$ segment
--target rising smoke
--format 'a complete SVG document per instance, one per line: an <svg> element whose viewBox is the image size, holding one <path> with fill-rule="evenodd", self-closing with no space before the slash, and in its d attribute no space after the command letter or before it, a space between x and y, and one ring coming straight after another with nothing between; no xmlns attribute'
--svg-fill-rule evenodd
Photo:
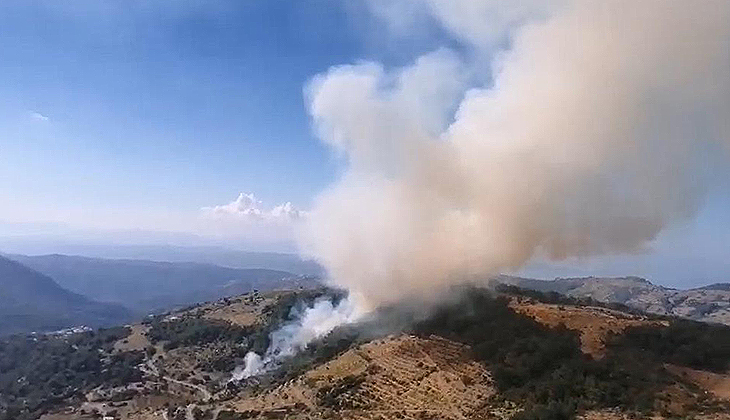
<svg viewBox="0 0 730 420"><path fill-rule="evenodd" d="M293 320L285 324L270 334L270 344L263 356L251 351L245 356L243 365L237 367L232 373L232 380L241 380L267 372L276 368L282 360L295 354L306 347L309 343L328 334L337 326L355 321L362 315L346 298L334 304L329 298L322 298L314 302L311 307L301 310L297 307L293 307L291 316Z"/></svg>
<svg viewBox="0 0 730 420"><path fill-rule="evenodd" d="M715 164L724 160L730 132L730 2L723 0L571 1L516 8L503 1L371 0L373 9L385 18L399 19L398 10L417 8L443 27L460 46L458 53L444 48L418 58L408 67L393 70L376 63L337 66L316 77L307 88L310 110L320 137L346 159L348 167L341 179L317 199L301 247L325 265L331 280L370 307L409 295L431 292L451 284L516 268L536 256L560 258L642 250L666 226L692 217L700 206ZM493 57L486 67L484 57Z"/></svg>
<svg viewBox="0 0 730 420"><path fill-rule="evenodd" d="M310 110L320 137L348 160L348 168L340 180L318 198L301 243L305 251L324 264L333 283L350 291L350 297L336 305L323 299L271 334L271 344L263 356L252 352L232 375L238 380L266 372L339 325L360 319L365 310L407 297L434 294L452 285L519 267L535 256L562 258L642 250L664 227L695 215L715 166L722 163L730 141L730 1L639 1L511 2L492 0L369 0L375 13L400 32L408 33L403 17L427 14L453 35L468 54L440 49L420 57L408 67L388 71L378 63L338 66L315 78L307 88ZM494 57L486 68L483 57Z"/></svg>

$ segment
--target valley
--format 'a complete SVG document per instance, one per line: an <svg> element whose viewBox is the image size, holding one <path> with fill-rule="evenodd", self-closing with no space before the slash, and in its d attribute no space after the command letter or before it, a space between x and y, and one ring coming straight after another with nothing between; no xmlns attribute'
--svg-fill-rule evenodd
<svg viewBox="0 0 730 420"><path fill-rule="evenodd" d="M264 268L228 268L208 264L160 262L144 260L118 260L58 255L30 256L14 255L15 260L0 255L0 287L4 292L0 297L0 335L35 332L42 333L74 327L109 327L140 319L147 315L256 290L264 291L316 287L319 283L317 277Z"/></svg>

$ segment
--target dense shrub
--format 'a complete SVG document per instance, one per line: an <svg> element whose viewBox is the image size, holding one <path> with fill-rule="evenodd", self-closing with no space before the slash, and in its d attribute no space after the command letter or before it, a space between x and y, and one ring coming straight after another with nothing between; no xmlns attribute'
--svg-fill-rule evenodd
<svg viewBox="0 0 730 420"><path fill-rule="evenodd" d="M147 334L148 338L154 343L165 341L164 348L168 350L183 346L201 345L217 341L240 342L250 335L253 329L239 326L226 321L187 316L173 320L156 320L151 323L151 327Z"/></svg>
<svg viewBox="0 0 730 420"><path fill-rule="evenodd" d="M143 352L125 352L109 355L115 341L127 337L130 331L126 328L115 328L62 336L43 335L33 336L14 336L0 341L0 420L24 420L35 419L44 411L70 398L78 398L85 392L102 384L113 387L141 380L141 372L135 367L144 360Z"/></svg>
<svg viewBox="0 0 730 420"><path fill-rule="evenodd" d="M582 353L577 333L562 327L550 328L509 309L507 297L494 297L482 288L465 291L459 301L441 306L428 318L415 324L414 333L425 336L433 334L469 344L478 360L483 361L492 372L497 388L506 398L523 402L527 409L516 418L523 419L556 419L571 418L579 410L616 406L639 411L652 409L656 393L667 383L669 377L659 365L624 347L618 348L602 359L595 360Z"/></svg>
<svg viewBox="0 0 730 420"><path fill-rule="evenodd" d="M513 420L568 420L573 418L577 409L574 401L553 401L547 404L537 404L525 410L520 412L513 416Z"/></svg>
<svg viewBox="0 0 730 420"><path fill-rule="evenodd" d="M360 409L364 408L354 397L360 389L360 385L364 382L364 377L348 375L331 384L326 385L317 390L316 394L317 404L320 406L330 408L335 410Z"/></svg>
<svg viewBox="0 0 730 420"><path fill-rule="evenodd" d="M730 369L730 327L718 324L710 324L683 319L673 319L668 327L657 325L638 326L628 329L622 336L617 338L617 345L641 349L648 352L655 358L664 362L704 370L708 370L723 373Z"/></svg>

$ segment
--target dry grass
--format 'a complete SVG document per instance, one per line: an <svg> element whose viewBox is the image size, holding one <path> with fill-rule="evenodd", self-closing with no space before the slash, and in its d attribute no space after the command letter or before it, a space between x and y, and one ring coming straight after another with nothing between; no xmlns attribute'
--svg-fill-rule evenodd
<svg viewBox="0 0 730 420"><path fill-rule="evenodd" d="M539 303L523 299L513 299L510 304L511 308L519 313L529 316L538 322L552 327L561 326L580 332L581 348L583 352L595 358L602 358L605 353L606 338L613 334L619 334L629 327L658 323L643 317L599 307L584 307Z"/></svg>
<svg viewBox="0 0 730 420"><path fill-rule="evenodd" d="M131 332L129 336L124 339L117 341L114 345L114 351L117 352L143 350L151 344L145 335L149 328L148 326L138 324L130 326Z"/></svg>
<svg viewBox="0 0 730 420"><path fill-rule="evenodd" d="M243 327L259 325L265 322L263 315L263 310L267 306L276 302L280 295L291 292L275 292L277 291L263 294L248 294L204 305L195 310L205 318L216 320L224 320Z"/></svg>
<svg viewBox="0 0 730 420"><path fill-rule="evenodd" d="M706 390L721 399L730 401L730 374L720 374L672 365L666 365L666 368L675 374L688 380L701 388Z"/></svg>
<svg viewBox="0 0 730 420"><path fill-rule="evenodd" d="M348 377L362 378L362 383L343 399L348 408L337 411L341 418L364 419L396 418L409 419L456 419L471 418L483 408L483 401L495 393L490 376L484 366L468 358L468 347L454 342L435 337L424 339L408 336L401 336L373 341L350 350L331 361L308 372L300 378L283 385L271 391L234 402L237 411L253 410L276 411L296 406L304 408L315 418L327 417L328 408L318 404L317 391L338 383Z"/></svg>

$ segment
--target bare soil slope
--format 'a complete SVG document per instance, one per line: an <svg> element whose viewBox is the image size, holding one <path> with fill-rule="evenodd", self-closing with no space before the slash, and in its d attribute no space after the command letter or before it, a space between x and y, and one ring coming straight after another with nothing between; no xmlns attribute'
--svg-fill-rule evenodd
<svg viewBox="0 0 730 420"><path fill-rule="evenodd" d="M404 335L376 340L349 350L340 356L273 390L234 402L235 409L255 417L267 418L271 413L297 411L308 418L386 419L391 418L416 419L464 419L484 415L484 400L496 394L490 376L483 365L470 359L468 347L439 337L421 338Z"/></svg>

